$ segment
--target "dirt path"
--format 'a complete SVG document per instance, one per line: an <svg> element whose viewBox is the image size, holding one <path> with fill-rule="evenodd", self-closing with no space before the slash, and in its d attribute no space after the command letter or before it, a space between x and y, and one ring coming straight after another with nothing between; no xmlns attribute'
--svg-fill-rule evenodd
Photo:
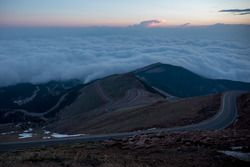
<svg viewBox="0 0 250 167"><path fill-rule="evenodd" d="M102 88L99 81L96 81L95 83L95 87L96 91L101 98L108 103L103 107L100 108L103 109L103 108L107 111L108 111L125 108L137 106L148 104L153 104L151 103L156 102L150 98L149 97L149 93L142 89L135 89L137 88L127 90L125 96L118 100L115 100L106 94L104 90Z"/></svg>
<svg viewBox="0 0 250 167"><path fill-rule="evenodd" d="M98 94L104 101L109 102L113 102L113 99L107 95L105 93L101 87L100 83L98 82L100 81L96 81L94 85L95 85L96 92L98 93Z"/></svg>

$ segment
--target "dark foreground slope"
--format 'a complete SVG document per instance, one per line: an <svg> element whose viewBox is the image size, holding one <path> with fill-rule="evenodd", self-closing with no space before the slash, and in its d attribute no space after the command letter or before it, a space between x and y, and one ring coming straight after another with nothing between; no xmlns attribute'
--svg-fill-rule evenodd
<svg viewBox="0 0 250 167"><path fill-rule="evenodd" d="M249 122L249 112L246 111L250 106L249 100L250 94L245 94L238 98L238 104L239 118L237 122L231 127L221 131L201 132L169 133L147 134L134 136L126 139L116 140L108 140L101 142L78 143L58 146L47 146L40 148L32 148L16 151L0 152L0 166L4 167L9 166L37 167L42 166L49 166L53 167L66 166L82 166L105 167L146 167L163 167L167 166L172 167L191 167L196 166L211 167L209 166L218 167L224 166L231 167L239 166L248 167L250 163L249 156L250 142L249 144L250 135L249 126L247 126L247 122ZM227 153L234 153L230 155Z"/></svg>
<svg viewBox="0 0 250 167"><path fill-rule="evenodd" d="M82 166L105 167L146 167L156 167L154 166L163 167L167 166L172 167L191 167L196 166L211 167L209 166L218 167L225 166L232 167L239 166L248 167L250 163L249 155L250 147L250 133L248 123L249 122L250 94L249 93L243 95L238 98L238 103L239 119L234 125L224 130L219 131L201 132L169 133L147 134L134 136L126 139L116 140L108 140L100 142L90 142L69 144L57 146L46 146L38 148L32 148L16 151L0 152L0 167L13 166L33 167L48 166L54 167L65 166Z"/></svg>
<svg viewBox="0 0 250 167"><path fill-rule="evenodd" d="M137 76L151 86L159 89L173 96L182 97L186 97L199 96L216 93L224 92L230 90L250 90L250 83L239 82L235 81L215 79L209 79L194 73L182 67L175 66L166 64L157 63L147 67L137 70L133 73Z"/></svg>

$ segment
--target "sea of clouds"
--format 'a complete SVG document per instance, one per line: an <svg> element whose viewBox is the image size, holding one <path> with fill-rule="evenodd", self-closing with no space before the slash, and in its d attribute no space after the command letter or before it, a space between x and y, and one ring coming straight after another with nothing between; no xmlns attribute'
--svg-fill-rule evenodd
<svg viewBox="0 0 250 167"><path fill-rule="evenodd" d="M210 27L168 28L143 28L139 27L117 28L98 27L94 28L0 28L0 86L5 86L25 82L40 83L52 80L79 79L88 82L94 79L116 73L121 73L126 72L157 62L159 62L181 66L206 77L226 79L250 82L250 30L249 26L238 27L234 26L219 25Z"/></svg>

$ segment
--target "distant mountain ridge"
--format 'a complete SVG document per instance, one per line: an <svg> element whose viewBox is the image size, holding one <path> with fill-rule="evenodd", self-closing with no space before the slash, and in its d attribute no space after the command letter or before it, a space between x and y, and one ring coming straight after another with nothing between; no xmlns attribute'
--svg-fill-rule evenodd
<svg viewBox="0 0 250 167"><path fill-rule="evenodd" d="M39 84L24 83L5 87L0 88L0 123L27 121L35 120L36 121L42 121L35 118L40 113L44 113L49 110L52 109L56 110L57 109L52 107L55 106L63 95L67 93L67 98L66 96L64 104L68 102L65 101L70 101L69 97L70 97L72 91L77 88L78 85L81 85L81 81L77 80L70 80L66 81L51 81L47 83ZM23 111L33 113L35 114L25 115ZM61 106L56 106L59 107Z"/></svg>
<svg viewBox="0 0 250 167"><path fill-rule="evenodd" d="M134 74L139 78L145 82L150 86L161 90L166 92L171 95L179 97L188 97L199 96L227 91L234 90L243 90L250 91L250 83L235 81L219 79L212 79L204 77L182 67L166 64L156 63L134 71Z"/></svg>

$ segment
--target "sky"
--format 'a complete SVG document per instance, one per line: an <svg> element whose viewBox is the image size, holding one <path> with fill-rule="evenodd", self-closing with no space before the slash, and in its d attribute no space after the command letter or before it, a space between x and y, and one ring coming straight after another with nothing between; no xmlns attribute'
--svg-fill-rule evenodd
<svg viewBox="0 0 250 167"><path fill-rule="evenodd" d="M188 23L195 25L208 25L217 23L234 24L250 24L250 0L0 0L0 26L126 26L140 23L141 21L150 20L158 20L157 26L165 26L180 25Z"/></svg>

